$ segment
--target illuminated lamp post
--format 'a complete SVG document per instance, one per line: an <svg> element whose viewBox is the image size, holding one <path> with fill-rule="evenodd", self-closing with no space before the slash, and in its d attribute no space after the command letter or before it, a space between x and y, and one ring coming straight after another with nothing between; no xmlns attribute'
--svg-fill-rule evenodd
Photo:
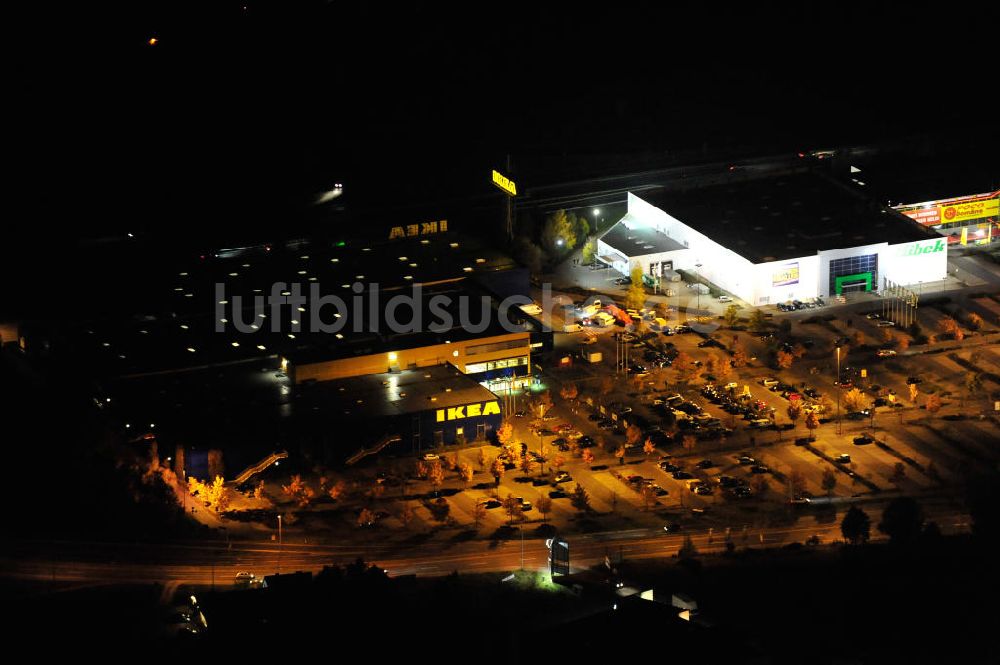
<svg viewBox="0 0 1000 665"><path fill-rule="evenodd" d="M697 307L700 315L700 296L701 292L700 287L700 268L704 265L700 263L696 263L695 266L698 272L699 283L697 282L698 286L697 291Z"/></svg>
<svg viewBox="0 0 1000 665"><path fill-rule="evenodd" d="M842 433L840 411L841 375L840 368L840 347L839 344L836 348L837 364L837 373L836 377L837 389L837 432L839 436Z"/></svg>

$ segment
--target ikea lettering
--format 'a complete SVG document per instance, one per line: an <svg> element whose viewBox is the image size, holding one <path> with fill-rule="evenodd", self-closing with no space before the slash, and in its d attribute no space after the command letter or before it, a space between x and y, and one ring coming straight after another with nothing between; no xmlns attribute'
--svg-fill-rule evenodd
<svg viewBox="0 0 1000 665"><path fill-rule="evenodd" d="M440 422L456 420L474 417L501 414L497 400L483 403L473 403L473 404L436 410L436 421Z"/></svg>
<svg viewBox="0 0 1000 665"><path fill-rule="evenodd" d="M941 252L946 250L946 243L944 239L939 239L930 244L925 245L917 244L902 248L898 251L897 256L904 257L914 256L933 253Z"/></svg>
<svg viewBox="0 0 1000 665"><path fill-rule="evenodd" d="M390 240L408 237L431 235L438 233L443 233L448 231L448 224L447 220L440 220L402 226L392 227L389 236Z"/></svg>
<svg viewBox="0 0 1000 665"><path fill-rule="evenodd" d="M512 196L517 196L516 184L495 170L492 170L492 180L494 185L495 185Z"/></svg>

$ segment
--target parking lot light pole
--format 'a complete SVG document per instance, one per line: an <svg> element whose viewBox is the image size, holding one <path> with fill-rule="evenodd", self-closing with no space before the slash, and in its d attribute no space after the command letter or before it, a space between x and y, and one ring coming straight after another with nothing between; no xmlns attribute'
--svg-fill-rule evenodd
<svg viewBox="0 0 1000 665"><path fill-rule="evenodd" d="M699 281L697 282L698 286L697 291L697 308L699 311L699 316L700 314L700 268L704 265L700 263L696 263L695 266L698 272L698 277Z"/></svg>
<svg viewBox="0 0 1000 665"><path fill-rule="evenodd" d="M840 368L840 347L839 344L836 348L837 366L836 383L837 381L837 434L842 435L842 430L840 414L841 373Z"/></svg>

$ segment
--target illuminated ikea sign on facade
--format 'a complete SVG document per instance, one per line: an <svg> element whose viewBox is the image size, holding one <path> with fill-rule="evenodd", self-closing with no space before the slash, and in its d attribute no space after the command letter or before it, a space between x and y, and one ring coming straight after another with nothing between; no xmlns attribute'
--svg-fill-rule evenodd
<svg viewBox="0 0 1000 665"><path fill-rule="evenodd" d="M448 224L447 220L424 222L420 224L412 224L404 226L398 226L390 228L389 240L397 239L407 237L412 237L430 235L447 232L448 230Z"/></svg>
<svg viewBox="0 0 1000 665"><path fill-rule="evenodd" d="M499 405L497 401L490 401L483 403L475 403L467 405L436 410L436 421L439 422L458 420L472 417L494 415L500 415Z"/></svg>
<svg viewBox="0 0 1000 665"><path fill-rule="evenodd" d="M500 188L511 196L517 196L516 184L495 170L492 170L492 180L493 184Z"/></svg>

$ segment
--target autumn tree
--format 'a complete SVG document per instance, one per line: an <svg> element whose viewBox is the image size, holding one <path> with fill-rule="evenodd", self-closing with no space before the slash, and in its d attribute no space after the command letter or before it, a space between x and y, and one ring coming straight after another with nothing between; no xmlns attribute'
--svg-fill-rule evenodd
<svg viewBox="0 0 1000 665"><path fill-rule="evenodd" d="M626 450L624 445L619 445L614 452L614 456L619 459L620 465L624 465L624 459Z"/></svg>
<svg viewBox="0 0 1000 665"><path fill-rule="evenodd" d="M646 299L646 295L643 283L643 278L644 274L641 266L637 264L632 267L630 275L631 282L625 296L625 304L626 308L635 309L639 309L644 306Z"/></svg>
<svg viewBox="0 0 1000 665"><path fill-rule="evenodd" d="M693 452L697 444L697 439L694 435L688 434L683 436L682 441L682 445L683 449L689 453Z"/></svg>
<svg viewBox="0 0 1000 665"><path fill-rule="evenodd" d="M732 350L732 355L731 362L733 367L737 368L741 368L746 366L749 360L748 356L741 343L734 343Z"/></svg>
<svg viewBox="0 0 1000 665"><path fill-rule="evenodd" d="M513 426L510 422L505 420L496 431L498 442L503 446L507 446L513 442L514 432Z"/></svg>
<svg viewBox="0 0 1000 665"><path fill-rule="evenodd" d="M554 256L559 256L576 246L577 240L577 232L575 216L571 219L565 210L557 210L546 218L541 234L541 243L544 249Z"/></svg>
<svg viewBox="0 0 1000 665"><path fill-rule="evenodd" d="M868 399L865 394L859 388L853 388L843 395L844 405L848 412L854 412L864 410L868 404Z"/></svg>
<svg viewBox="0 0 1000 665"><path fill-rule="evenodd" d="M706 364L708 373L715 377L718 380L724 380L732 374L732 367L728 358L726 358L717 353L713 353L709 357Z"/></svg>
<svg viewBox="0 0 1000 665"><path fill-rule="evenodd" d="M821 486L828 495L832 495L836 485L836 475L832 469L826 468L822 475Z"/></svg>
<svg viewBox="0 0 1000 665"><path fill-rule="evenodd" d="M523 519L523 510L520 502L512 494L508 494L506 498L502 500L502 506L508 517L509 524L512 524L515 520L520 521Z"/></svg>
<svg viewBox="0 0 1000 665"><path fill-rule="evenodd" d="M552 459L551 463L552 467L558 472L561 468L566 463L566 459L561 455L557 455Z"/></svg>
<svg viewBox="0 0 1000 665"><path fill-rule="evenodd" d="M911 343L909 337L901 334L896 339L896 346L899 351L906 351L909 347Z"/></svg>
<svg viewBox="0 0 1000 665"><path fill-rule="evenodd" d="M491 464L491 473L495 479L495 486L499 486L500 482L506 471L504 463L499 457L496 457Z"/></svg>
<svg viewBox="0 0 1000 665"><path fill-rule="evenodd" d="M726 309L724 313L724 319L728 327L732 328L738 324L739 320L739 306L732 302Z"/></svg>
<svg viewBox="0 0 1000 665"><path fill-rule="evenodd" d="M786 413L793 426L793 429L802 414L802 407L801 400L792 400L786 410Z"/></svg>
<svg viewBox="0 0 1000 665"><path fill-rule="evenodd" d="M478 528L484 519L486 518L487 512L485 505L481 503L478 503L474 506L472 515L473 517L475 527Z"/></svg>
<svg viewBox="0 0 1000 665"><path fill-rule="evenodd" d="M428 464L427 479L436 495L444 480L444 469L439 460L433 460L429 466Z"/></svg>
<svg viewBox="0 0 1000 665"><path fill-rule="evenodd" d="M938 320L938 327L941 332L952 336L957 341L962 341L964 338L964 333L959 326L956 320L950 316L945 316Z"/></svg>
<svg viewBox="0 0 1000 665"><path fill-rule="evenodd" d="M315 497L315 491L304 482L299 474L295 474L290 480L289 484L282 486L283 493L289 498L297 503L300 508L306 508Z"/></svg>
<svg viewBox="0 0 1000 665"><path fill-rule="evenodd" d="M398 513L398 517L403 526L408 529L415 516L415 511L408 503L404 503Z"/></svg>
<svg viewBox="0 0 1000 665"><path fill-rule="evenodd" d="M970 399L974 399L982 392L983 384L982 373L977 371L971 371L966 373L964 382L965 392Z"/></svg>
<svg viewBox="0 0 1000 665"><path fill-rule="evenodd" d="M919 389L917 384L909 384L909 394L911 402L916 403L919 393Z"/></svg>
<svg viewBox="0 0 1000 665"><path fill-rule="evenodd" d="M459 466L459 477L467 487L474 477L474 471L472 465L466 462L462 462Z"/></svg>
<svg viewBox="0 0 1000 665"><path fill-rule="evenodd" d="M865 336L863 332L857 329L852 336L853 342L855 346L860 347L865 344Z"/></svg>
<svg viewBox="0 0 1000 665"><path fill-rule="evenodd" d="M593 452L588 448L584 448L581 457L585 464L592 464L595 459Z"/></svg>
<svg viewBox="0 0 1000 665"><path fill-rule="evenodd" d="M651 438L647 438L644 443L643 452L646 456L650 456L656 453L657 451L656 447Z"/></svg>
<svg viewBox="0 0 1000 665"><path fill-rule="evenodd" d="M597 246L595 238L589 238L584 244L582 248L581 259L583 264L586 265L592 264L597 254Z"/></svg>
<svg viewBox="0 0 1000 665"><path fill-rule="evenodd" d="M815 441L815 431L819 426L819 417L815 411L811 411L806 414L804 422L806 427L809 431L811 440Z"/></svg>
<svg viewBox="0 0 1000 665"><path fill-rule="evenodd" d="M942 402L940 396L932 394L927 396L925 403L925 409L933 415L937 413L942 408Z"/></svg>
<svg viewBox="0 0 1000 665"><path fill-rule="evenodd" d="M758 308L754 308L750 315L749 324L751 328L754 332L762 332L766 324L766 319L762 310Z"/></svg>
<svg viewBox="0 0 1000 665"><path fill-rule="evenodd" d="M629 446L636 445L641 440L642 434L642 430L637 425L633 424L628 427L626 431L626 441Z"/></svg>
<svg viewBox="0 0 1000 665"><path fill-rule="evenodd" d="M572 506L581 512L590 511L590 500L588 492L578 482L570 496Z"/></svg>
<svg viewBox="0 0 1000 665"><path fill-rule="evenodd" d="M572 382L565 383L560 390L560 396L565 400L575 400L578 396L578 388L576 384Z"/></svg>
<svg viewBox="0 0 1000 665"><path fill-rule="evenodd" d="M791 367L795 359L792 354L783 350L778 350L774 356L774 362L777 369L787 369Z"/></svg>
<svg viewBox="0 0 1000 665"><path fill-rule="evenodd" d="M536 501L536 507L543 518L543 521L547 521L547 516L551 511L553 502L550 497L543 495Z"/></svg>
<svg viewBox="0 0 1000 665"><path fill-rule="evenodd" d="M488 457L485 446L479 449L477 460L481 470L485 470L486 465L488 462Z"/></svg>
<svg viewBox="0 0 1000 665"><path fill-rule="evenodd" d="M534 470L536 465L535 461L532 456L526 455L521 459L520 468L525 474L530 476Z"/></svg>
<svg viewBox="0 0 1000 665"><path fill-rule="evenodd" d="M974 330L979 330L983 327L984 323L983 318L977 313L973 312L968 315L967 319L967 323L968 327Z"/></svg>
<svg viewBox="0 0 1000 665"><path fill-rule="evenodd" d="M374 526L376 519L375 513L366 507L359 512L357 519L357 524L359 527Z"/></svg>

